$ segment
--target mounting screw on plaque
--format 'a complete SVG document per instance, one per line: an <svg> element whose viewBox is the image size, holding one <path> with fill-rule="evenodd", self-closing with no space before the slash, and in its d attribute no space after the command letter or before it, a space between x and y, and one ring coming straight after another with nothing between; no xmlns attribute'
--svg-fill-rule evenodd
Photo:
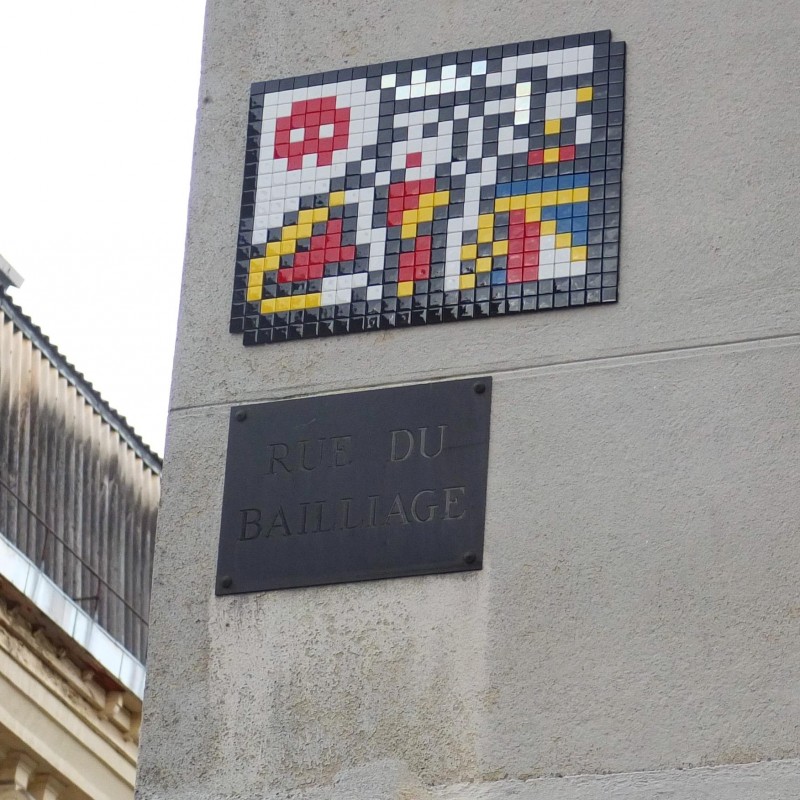
<svg viewBox="0 0 800 800"><path fill-rule="evenodd" d="M476 555L473 551L468 551L463 555L463 559L466 564L471 564L475 563L476 559Z"/></svg>
<svg viewBox="0 0 800 800"><path fill-rule="evenodd" d="M474 390L476 394L481 394L485 393L486 389L486 385L483 383L476 383L474 387Z"/></svg>
<svg viewBox="0 0 800 800"><path fill-rule="evenodd" d="M231 576L223 576L220 580L220 584L221 588L225 588L226 589L231 587L233 582Z"/></svg>
<svg viewBox="0 0 800 800"><path fill-rule="evenodd" d="M243 410L237 411L235 416L237 421L242 422L246 420L247 418L247 412Z"/></svg>

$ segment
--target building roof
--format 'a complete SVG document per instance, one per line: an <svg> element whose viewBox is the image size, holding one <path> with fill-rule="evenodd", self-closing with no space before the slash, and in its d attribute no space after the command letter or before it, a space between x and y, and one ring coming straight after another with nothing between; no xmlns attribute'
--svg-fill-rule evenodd
<svg viewBox="0 0 800 800"><path fill-rule="evenodd" d="M0 309L17 329L21 331L50 362L57 371L75 388L102 419L111 426L146 465L156 473L160 474L162 466L162 458L146 444L124 417L106 401L88 380L61 354L57 348L35 323L16 305L0 285Z"/></svg>

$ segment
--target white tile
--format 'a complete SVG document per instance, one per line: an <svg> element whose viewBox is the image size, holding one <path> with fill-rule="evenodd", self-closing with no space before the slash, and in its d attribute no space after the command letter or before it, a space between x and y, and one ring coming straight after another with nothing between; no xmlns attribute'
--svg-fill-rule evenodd
<svg viewBox="0 0 800 800"><path fill-rule="evenodd" d="M570 276L583 275L586 273L586 260L578 260L576 261L572 261L570 265Z"/></svg>
<svg viewBox="0 0 800 800"><path fill-rule="evenodd" d="M373 285L367 287L367 291L366 295L368 300L380 300L382 297L382 285Z"/></svg>
<svg viewBox="0 0 800 800"><path fill-rule="evenodd" d="M396 85L396 74L388 74L382 76L381 81L381 88L394 88Z"/></svg>

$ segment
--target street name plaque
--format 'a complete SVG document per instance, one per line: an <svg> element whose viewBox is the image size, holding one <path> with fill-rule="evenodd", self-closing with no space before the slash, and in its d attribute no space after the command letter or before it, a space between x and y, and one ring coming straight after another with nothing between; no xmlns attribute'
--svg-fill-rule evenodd
<svg viewBox="0 0 800 800"><path fill-rule="evenodd" d="M480 569L482 564L492 378L476 378L233 407L231 411L216 585L218 595Z"/></svg>

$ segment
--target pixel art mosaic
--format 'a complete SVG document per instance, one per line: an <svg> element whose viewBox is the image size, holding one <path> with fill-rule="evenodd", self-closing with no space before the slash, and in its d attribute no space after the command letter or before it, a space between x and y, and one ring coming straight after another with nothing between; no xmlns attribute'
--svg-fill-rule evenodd
<svg viewBox="0 0 800 800"><path fill-rule="evenodd" d="M245 170L230 330L251 344L495 316L553 308L611 302L617 299L625 45L605 31L459 52L252 84Z"/></svg>

